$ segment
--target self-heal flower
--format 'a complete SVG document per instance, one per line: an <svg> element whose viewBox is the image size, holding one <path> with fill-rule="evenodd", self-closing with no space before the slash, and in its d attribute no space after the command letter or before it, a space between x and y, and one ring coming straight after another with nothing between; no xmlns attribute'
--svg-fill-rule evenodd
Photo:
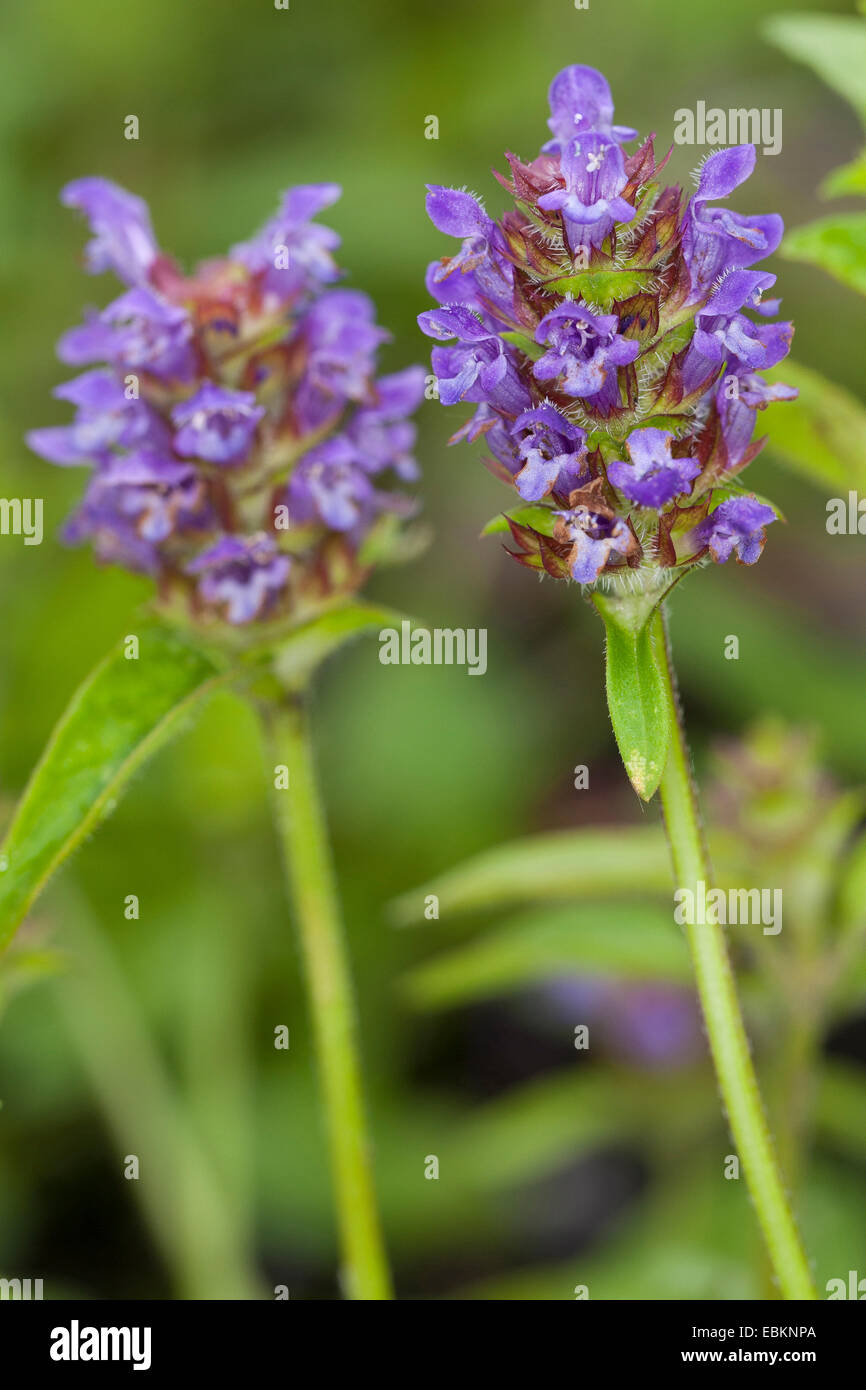
<svg viewBox="0 0 866 1390"><path fill-rule="evenodd" d="M113 457L97 475L91 485L89 501L97 506L100 495L105 501L112 492L119 513L133 520L142 539L153 544L163 542L179 527L206 527L213 520L208 516L205 490L192 465L184 464L157 450L143 449L135 453Z"/></svg>
<svg viewBox="0 0 866 1390"><path fill-rule="evenodd" d="M574 251L580 246L599 245L609 233L616 221L629 222L635 217L635 209L620 196L627 183L622 150L613 140L595 132L590 132L564 145L561 155L561 172L565 184L538 198L538 206L546 211L558 211L562 214L570 249Z"/></svg>
<svg viewBox="0 0 866 1390"><path fill-rule="evenodd" d="M339 270L331 254L339 247L340 239L335 231L312 220L325 208L337 201L342 193L338 184L329 183L294 187L285 193L278 211L253 238L232 248L232 259L247 267L257 278L262 295L280 302L288 301L339 279Z"/></svg>
<svg viewBox="0 0 866 1390"><path fill-rule="evenodd" d="M368 572L360 547L381 520L378 554L391 537L394 519L410 515L413 504L392 485L415 477L414 428L408 419L424 395L425 373L417 367L376 379L376 355L386 334L376 323L373 301L358 290L331 287L339 272L332 255L340 238L312 219L340 195L336 184L307 185L287 191L277 214L257 235L225 257L207 261L188 276L157 247L145 203L105 180L85 179L68 186L62 198L89 216L95 235L87 254L91 271L114 269L131 288L60 339L59 356L72 365L98 364L54 392L76 408L74 422L31 431L27 440L36 453L61 466L84 465L93 469L85 493L62 533L70 543L90 543L98 559L154 576L165 609L213 629L265 620L291 625L355 591Z"/></svg>
<svg viewBox="0 0 866 1390"><path fill-rule="evenodd" d="M708 204L727 197L752 174L756 159L754 145L744 145L712 153L702 166L697 190L688 204L683 221L683 252L691 282L689 303L697 303L722 273L733 268L747 267L773 253L780 243L783 230L782 219L776 214L745 216L725 208L712 207Z"/></svg>
<svg viewBox="0 0 866 1390"><path fill-rule="evenodd" d="M554 138L543 147L544 151L557 153L576 135L589 131L597 132L619 142L626 142L636 137L637 131L631 128L613 125L614 105L609 85L603 75L593 68L582 65L573 65L561 71L554 79L549 90L549 102L551 113L548 123Z"/></svg>
<svg viewBox="0 0 866 1390"><path fill-rule="evenodd" d="M64 363L75 366L104 361L118 368L143 371L155 377L189 382L195 371L195 356L192 346L194 328L186 309L169 301L148 288L137 287L110 304L101 313L89 315L84 325L64 333L58 345L58 355Z"/></svg>
<svg viewBox="0 0 866 1390"><path fill-rule="evenodd" d="M710 361L719 362L726 357L749 369L773 366L786 354L792 330L790 324L763 325L754 323L741 312L744 308L756 309L763 291L775 283L776 275L735 269L725 276L704 307L696 314L695 349Z"/></svg>
<svg viewBox="0 0 866 1390"><path fill-rule="evenodd" d="M766 539L766 526L777 519L774 509L751 496L738 496L724 500L698 528L698 539L707 546L716 562L725 563L733 553L739 563L750 565L758 561Z"/></svg>
<svg viewBox="0 0 866 1390"><path fill-rule="evenodd" d="M61 465L78 465L104 458L115 446L130 447L147 439L155 440L161 435L166 444L170 437L168 429L161 425L160 418L138 397L129 395L123 383L107 371L93 370L53 389L53 396L76 405L77 413L74 424L31 430L26 437L29 447L49 461Z"/></svg>
<svg viewBox="0 0 866 1390"><path fill-rule="evenodd" d="M490 218L474 194L436 187L428 193L428 212L439 230L463 240L458 254L435 264L426 283L441 306L418 315L423 332L449 346L433 348L432 359L442 403L472 402L477 409L448 442L484 439L487 468L514 490L518 504L507 518L515 559L524 566L620 597L662 594L687 568L732 552L751 563L759 548L752 532L726 539L725 517L747 515L726 505L731 483L755 458L764 441L753 439L758 412L769 402L793 399L793 389L766 381L760 373L782 361L791 346L792 324L776 321L780 300L768 297L776 275L755 266L780 240L783 225L776 215L744 215L724 205L753 170L753 147L717 151L703 164L693 198L662 181L651 138L629 156L625 148L636 132L614 123L613 99L602 74L578 64L557 75L550 88L550 140L529 164L509 154L510 177L499 178L515 202L498 221Z"/></svg>
<svg viewBox="0 0 866 1390"><path fill-rule="evenodd" d="M545 404L535 409L523 412L516 420L510 430L523 465L514 478L515 486L526 501L537 501L554 490L567 496L583 481L589 481L588 473L583 476L586 432L574 425L551 405Z"/></svg>
<svg viewBox="0 0 866 1390"><path fill-rule="evenodd" d="M187 565L187 573L198 577L198 593L205 603L224 610L227 621L235 625L245 624L267 613L284 589L289 576L290 558L279 553L272 539L263 533L248 537L224 536Z"/></svg>
<svg viewBox="0 0 866 1390"><path fill-rule="evenodd" d="M231 465L240 462L248 452L258 424L265 414L265 409L257 405L254 393L226 389L206 381L193 396L172 409L171 418L177 429L174 439L174 447L178 454L221 465Z"/></svg>
<svg viewBox="0 0 866 1390"><path fill-rule="evenodd" d="M511 295L512 269L507 259L505 242L500 229L486 213L477 199L464 190L454 190L429 184L426 205L428 214L435 227L444 234L461 239L462 244L457 254L432 264L428 273L428 286L434 298L443 303L463 302L469 299L485 300L493 304L509 301Z"/></svg>
<svg viewBox="0 0 866 1390"><path fill-rule="evenodd" d="M627 524L609 509L589 497L587 493L573 492L570 508L556 512L557 521L555 538L565 549L565 559L571 578L582 584L593 584L616 553L626 559L636 548L635 538Z"/></svg>
<svg viewBox="0 0 866 1390"><path fill-rule="evenodd" d="M620 147L633 133L614 126L612 97L602 74L574 65L556 76L550 90L552 139L530 164L509 154L510 178L499 179L515 200L497 223L512 270L510 295L495 302L465 274L459 298L418 320L428 336L458 339L457 349L433 349L442 401L472 400L479 408L453 439L483 436L490 452L486 465L517 494L513 508L484 529L509 535L508 553L529 570L580 584L605 625L606 696L614 734L631 783L644 802L660 795L676 873L702 885L712 877L702 839L665 623L665 601L680 579L707 559L755 563L776 512L733 482L761 448L751 437L758 410L767 401L758 374L787 351L791 326L770 322L780 306L762 296L775 277L751 269L780 242L779 218L747 216L718 205L748 177L756 158L751 146L717 153L704 164L696 194L684 209L681 189L661 182L651 137L630 157ZM813 1298L812 1281L766 1126L722 928L718 921L693 927L686 932L719 1085L743 1154L744 1170L784 1298ZM564 458L578 453L581 478L563 498ZM485 253L477 241L464 254L480 266ZM484 247L496 245L495 229L483 225ZM584 437L571 440L560 419Z"/></svg>
<svg viewBox="0 0 866 1390"><path fill-rule="evenodd" d="M458 305L451 305L439 310L429 311L419 316L419 324L426 333L443 341L453 338L459 339L460 347L433 350L432 362L439 386L439 397L443 404L449 405L465 400L499 406L504 410L516 412L530 405L529 396L519 378L513 354L500 336L489 331L470 310Z"/></svg>
<svg viewBox="0 0 866 1390"><path fill-rule="evenodd" d="M596 315L583 305L568 301L558 306L545 316L538 325L535 336L538 343L547 347L547 351L534 363L533 374L541 382L559 380L563 391L572 397L593 397L611 383L615 368L633 362L640 352L640 343L626 339L618 334L619 321L616 315Z"/></svg>
<svg viewBox="0 0 866 1390"><path fill-rule="evenodd" d="M673 435L669 432L649 427L634 431L626 444L631 462L616 460L608 465L607 474L611 482L631 500L642 506L660 510L676 496L689 491L691 483L701 470L700 462L695 458L672 456Z"/></svg>
<svg viewBox="0 0 866 1390"><path fill-rule="evenodd" d="M148 209L144 201L105 179L91 176L74 181L66 186L62 194L62 203L85 213L95 235L86 249L87 268L93 274L110 270L129 285L145 284L158 252Z"/></svg>

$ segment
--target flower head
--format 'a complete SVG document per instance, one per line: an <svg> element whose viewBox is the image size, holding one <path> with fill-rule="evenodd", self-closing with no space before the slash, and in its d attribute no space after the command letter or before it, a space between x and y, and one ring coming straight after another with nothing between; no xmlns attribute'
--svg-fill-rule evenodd
<svg viewBox="0 0 866 1390"><path fill-rule="evenodd" d="M472 402L477 410L450 440L484 438L492 470L534 509L520 507L508 520L518 562L551 575L626 594L662 591L688 566L734 554L748 564L757 558L772 508L732 493L731 483L762 447L753 438L758 411L797 392L761 376L788 353L793 325L775 320L780 301L766 297L776 276L755 265L776 249L783 230L778 215L742 215L725 204L755 167L753 146L717 151L703 163L692 198L662 183L651 137L630 156L625 150L637 132L614 122L614 103L605 77L590 67L574 65L556 75L550 89L550 139L529 164L509 154L510 176L499 178L515 203L498 221L489 217L476 197L462 190L429 189L428 213L439 230L462 241L458 252L432 266L426 283L440 306L418 316L422 331L446 345L433 348L432 363L443 405Z"/></svg>
<svg viewBox="0 0 866 1390"><path fill-rule="evenodd" d="M113 270L129 286L122 295L60 339L59 356L70 365L92 367L54 392L76 409L73 423L30 431L32 450L57 465L88 465L93 471L81 503L63 531L67 541L91 543L98 559L154 575L164 601L181 604L196 621L240 625L264 618L290 620L336 592L351 592L364 578L358 549L384 513L408 514L412 506L388 482L415 478L413 413L423 397L425 378L421 367L376 379L376 354L385 336L368 296L335 286L337 234L312 220L341 192L335 184L305 185L286 192L277 213L256 236L187 276L158 249L145 203L104 179L80 179L63 190L62 201L86 214L94 232L85 257L90 271Z"/></svg>

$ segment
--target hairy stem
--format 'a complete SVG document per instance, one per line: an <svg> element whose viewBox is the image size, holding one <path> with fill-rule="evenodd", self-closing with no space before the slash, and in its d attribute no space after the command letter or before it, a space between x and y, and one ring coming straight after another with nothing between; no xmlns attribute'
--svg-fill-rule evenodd
<svg viewBox="0 0 866 1390"><path fill-rule="evenodd" d="M713 1060L727 1116L782 1297L789 1300L814 1299L816 1295L808 1262L791 1210L764 1111L722 926L687 920L686 931ZM695 892L698 881L711 884L711 868L703 840L696 797L678 701L669 642L660 610L650 620L656 625L660 651L665 653L666 688L673 733L667 764L659 788L677 887Z"/></svg>
<svg viewBox="0 0 866 1390"><path fill-rule="evenodd" d="M263 718L274 765L288 768L288 789L274 791L275 816L301 940L327 1126L341 1246L343 1289L349 1299L382 1300L391 1298L391 1284L378 1213L363 1098L353 994L323 810L319 799L306 706L300 695L264 705Z"/></svg>

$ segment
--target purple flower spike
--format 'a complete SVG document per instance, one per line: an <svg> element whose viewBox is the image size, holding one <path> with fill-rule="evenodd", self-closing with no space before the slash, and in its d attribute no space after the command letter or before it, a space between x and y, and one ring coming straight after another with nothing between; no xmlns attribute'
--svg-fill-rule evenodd
<svg viewBox="0 0 866 1390"><path fill-rule="evenodd" d="M608 465L608 477L630 500L642 506L659 510L675 497L689 491L691 483L701 470L700 462L694 457L673 458L671 452L674 436L669 432L648 426L634 431L626 442L631 462L615 461Z"/></svg>
<svg viewBox="0 0 866 1390"><path fill-rule="evenodd" d="M280 553L270 536L262 533L250 537L224 536L187 565L187 573L200 577L198 585L199 594L205 603L224 609L227 621L234 625L244 625L265 614L287 585L290 569L290 558Z"/></svg>
<svg viewBox="0 0 866 1390"><path fill-rule="evenodd" d="M172 420L177 429L173 445L180 455L222 465L233 465L242 462L249 450L258 424L265 414L264 408L257 405L253 393L225 389L206 381L195 394L172 410Z"/></svg>
<svg viewBox="0 0 866 1390"><path fill-rule="evenodd" d="M207 260L186 277L172 260L156 251L146 207L136 198L98 178L69 185L63 200L89 214L96 234L88 252L91 269L113 268L132 288L63 337L57 351L73 365L98 364L54 392L76 409L73 423L29 432L32 450L58 465L91 465L93 471L80 505L62 532L66 542L89 542L99 560L150 574L158 581L158 603L218 637L220 628L266 618L287 628L353 596L370 570L360 547L386 512L399 521L412 514L412 500L389 488L389 481L415 479L414 427L408 418L423 399L427 377L421 366L376 379L378 347L388 335L376 323L373 302L358 290L326 289L340 274L331 254L340 238L311 220L340 195L336 184L306 185L288 190L274 219L229 256ZM381 526L372 553L384 554L393 539L391 526Z"/></svg>
<svg viewBox="0 0 866 1390"><path fill-rule="evenodd" d="M523 464L514 479L518 492L526 501L538 501L554 489L566 496L590 478L584 470L586 432L573 425L551 405L545 404L533 410L523 412L514 423L510 431Z"/></svg>
<svg viewBox="0 0 866 1390"><path fill-rule="evenodd" d="M122 280L132 286L146 283L158 251L147 206L144 201L108 180L96 177L89 177L70 182L61 192L61 201L66 206L76 208L85 214L95 235L85 251L87 268L92 274L111 270Z"/></svg>
<svg viewBox="0 0 866 1390"><path fill-rule="evenodd" d="M704 298L716 279L727 269L747 267L773 253L779 245L784 228L782 220L777 214L747 216L707 205L714 200L727 197L751 175L755 162L755 149L751 144L712 153L702 167L698 188L686 210L683 227L683 251L692 284L690 303L695 303Z"/></svg>
<svg viewBox="0 0 866 1390"><path fill-rule="evenodd" d="M539 324L535 340L549 349L534 365L534 376L541 381L561 380L561 389L569 395L577 397L592 397L603 390L612 372L618 367L634 361L640 350L639 342L618 335L619 320L615 315L597 316L578 303L566 301L544 317Z"/></svg>
<svg viewBox="0 0 866 1390"><path fill-rule="evenodd" d="M738 562L748 565L754 564L759 558L766 540L765 526L778 519L773 509L752 496L738 496L724 500L696 530L701 543L708 546L714 560L724 564L734 552Z"/></svg>
<svg viewBox="0 0 866 1390"><path fill-rule="evenodd" d="M550 92L552 138L529 164L508 153L509 177L496 176L515 201L499 220L491 219L473 194L433 187L427 209L437 229L463 240L459 255L431 266L425 283L441 306L418 317L425 334L452 345L432 350L442 403L472 402L478 407L448 442L485 439L487 468L534 509L519 508L507 518L514 560L534 572L600 586L612 596L655 592L670 574L701 562L709 545L719 558L732 547L750 564L757 558L767 517L745 534L724 531L726 516L749 520L749 509L722 503L718 492L755 459L763 441L753 441L757 412L770 402L793 399L793 389L764 381L761 372L781 361L789 350L793 325L771 321L781 301L764 298L776 276L750 267L777 247L783 226L777 216L745 216L718 205L749 176L756 160L751 145L717 152L704 163L696 193L684 209L681 189L663 185L652 136L628 157L621 146L636 132L616 125L608 82L596 70L575 64L555 76ZM709 516L706 534L711 540L695 545L696 528Z"/></svg>

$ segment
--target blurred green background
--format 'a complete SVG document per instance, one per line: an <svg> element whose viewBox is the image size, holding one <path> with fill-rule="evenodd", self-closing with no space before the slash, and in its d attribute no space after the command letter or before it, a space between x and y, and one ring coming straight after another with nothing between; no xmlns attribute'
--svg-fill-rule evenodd
<svg viewBox="0 0 866 1390"><path fill-rule="evenodd" d="M0 801L5 817L72 690L117 637L130 629L148 586L54 540L83 480L29 455L22 434L68 414L48 393L63 376L52 345L88 303L106 303L116 286L80 273L84 227L57 203L61 185L86 173L107 175L149 200L160 242L186 263L217 253L261 225L288 184L336 179L345 193L326 219L341 233L347 282L370 291L393 338L382 356L387 370L427 357L418 326L425 265L445 248L424 214L424 182L469 185L498 213L506 198L490 174L508 148L529 159L546 136L548 81L567 62L592 63L609 76L620 120L669 143L678 106L782 107L784 151L764 159L734 205L744 212L779 210L792 227L821 213L816 185L860 147L856 116L814 76L760 40L752 0L592 0L584 12L565 0L439 0L438 4L296 0L283 12L265 0L158 0L123 8L107 0L6 4L0 17L0 255L3 496L44 496L47 540L38 548L0 537ZM538 583L477 532L507 496L479 464L480 447L445 448L466 412L426 402L418 416L425 514L436 537L420 560L378 576L370 591L432 625L488 628L489 671L482 681L458 669L381 667L372 641L337 657L320 678L317 735L357 979L380 1187L400 1294L423 1298L496 1288L498 1278L558 1261L575 1274L510 1287L509 1297L569 1297L586 1260L641 1217L647 1185L639 1144L596 1151L580 1132L550 1173L534 1172L531 1151L544 1104L509 1126L507 1099L575 1065L569 1026L556 1033L528 1000L419 1018L400 995L400 974L441 944L447 924L400 931L387 924L386 901L471 853L509 837L556 826L646 821L618 764L602 696L601 625L568 587ZM9 996L0 1035L0 1269L46 1279L46 1293L98 1297L183 1297L206 1281L208 1198L180 1241L122 1172L128 1152L178 1196L173 1144L182 1130L195 1193L219 1187L221 1217L268 1289L286 1283L293 1297L334 1297L334 1233L297 954L269 821L256 727L240 703L224 695L136 781L116 814L53 886L25 931L68 952L70 972L93 985L80 999L50 979ZM863 537L827 537L824 494L789 474L768 450L748 476L785 511L756 570L720 566L680 589L672 632L699 772L709 739L767 710L819 729L826 763L844 785L866 776ZM818 271L777 262L798 361L863 394L863 305ZM610 1279L607 1297L692 1297L702 1278L672 1237L694 1218L670 1215ZM698 1161L693 1200L733 1244L730 1283L709 1283L707 1297L737 1296L741 1253L752 1241L745 1192L724 1192ZM838 1158L830 1187L862 1193L862 1171ZM704 151L675 148L669 176L683 182ZM290 1053L273 1050L275 1024L291 1026ZM575 764L591 767L591 791L573 790ZM440 1181L424 1181L425 1155L442 1157ZM783 0L761 6L761 16L811 7ZM723 659L725 635L740 636L740 661ZM124 920L123 899L140 896L140 921ZM140 117L140 140L122 138L127 114ZM423 136L429 114L439 117L439 140ZM847 1230L843 1208L824 1223Z"/></svg>

